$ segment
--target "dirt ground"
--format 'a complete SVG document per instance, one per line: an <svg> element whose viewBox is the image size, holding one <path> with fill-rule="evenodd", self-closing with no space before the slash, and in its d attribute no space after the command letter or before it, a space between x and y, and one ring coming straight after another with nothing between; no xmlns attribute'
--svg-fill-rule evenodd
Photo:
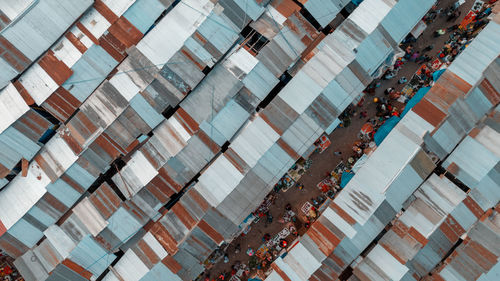
<svg viewBox="0 0 500 281"><path fill-rule="evenodd" d="M337 128L329 135L332 145L320 154L316 153L311 156L312 163L311 167L302 177L300 181L305 187L301 190L292 186L286 193L280 191L274 204L269 208L274 219L272 223L268 225L264 216L258 223L252 224L252 228L248 234L237 238L229 245L226 252L229 258L229 262L225 263L221 260L207 272L211 278L215 278L222 272L231 272L231 267L237 260L248 265L249 257L246 253L247 248L251 247L254 251L263 243L262 238L264 234L268 233L273 236L283 229L285 225L277 221L283 214L286 203L290 203L295 213L300 213L300 207L313 197L317 197L322 192L315 186L341 161L346 159L353 154L352 145L356 140L360 129L370 118L375 116L376 110L376 105L373 101L373 97L382 97L385 89L392 87L399 91L403 88L405 84L397 84L398 79L403 76L409 80L422 63L406 62L396 77L389 80L380 80L381 84L372 97L368 94L362 107L357 109L356 116L352 117L350 126L345 128ZM437 17L435 21L429 25L424 32L413 45L415 50L420 50L433 43L435 48L426 53L434 59L449 37L448 33L436 38L432 35L435 30L447 28L460 22L473 5L474 0L468 0L459 8L462 15L453 22L447 22L445 17ZM447 8L457 0L440 0L437 8ZM360 119L358 114L362 111L367 111L368 117ZM236 254L234 249L237 244L241 244L241 252ZM295 237L289 236L287 240L290 244ZM335 155L333 151L341 151L342 155ZM299 230L300 234L306 231L303 226ZM400 104L399 109L405 106ZM245 276L240 280L246 280Z"/></svg>

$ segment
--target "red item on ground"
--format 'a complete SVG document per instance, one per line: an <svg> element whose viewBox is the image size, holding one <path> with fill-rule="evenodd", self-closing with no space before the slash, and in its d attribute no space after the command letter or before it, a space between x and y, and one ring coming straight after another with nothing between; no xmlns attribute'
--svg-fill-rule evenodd
<svg viewBox="0 0 500 281"><path fill-rule="evenodd" d="M280 247L285 248L287 245L288 244L286 240L282 239L280 242Z"/></svg>
<svg viewBox="0 0 500 281"><path fill-rule="evenodd" d="M358 107L362 107L365 100L365 99L363 96L357 104Z"/></svg>
<svg viewBox="0 0 500 281"><path fill-rule="evenodd" d="M372 132L373 130L373 126L369 123L367 123L363 125L360 131L364 134L368 134Z"/></svg>
<svg viewBox="0 0 500 281"><path fill-rule="evenodd" d="M3 272L5 275L9 275L13 273L13 271L11 267L9 266L5 266L3 270Z"/></svg>

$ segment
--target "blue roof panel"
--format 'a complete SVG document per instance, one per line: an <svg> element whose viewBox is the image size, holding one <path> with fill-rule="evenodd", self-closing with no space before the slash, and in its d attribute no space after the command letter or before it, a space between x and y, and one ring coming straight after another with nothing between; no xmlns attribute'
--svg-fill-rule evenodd
<svg viewBox="0 0 500 281"><path fill-rule="evenodd" d="M81 102L85 101L88 97L118 64L118 62L111 57L103 48L97 45L92 45L75 64L72 68L73 74L62 86L67 90Z"/></svg>
<svg viewBox="0 0 500 281"><path fill-rule="evenodd" d="M148 31L155 21L162 13L166 7L158 0L137 0L123 15L128 21L142 32L143 34Z"/></svg>

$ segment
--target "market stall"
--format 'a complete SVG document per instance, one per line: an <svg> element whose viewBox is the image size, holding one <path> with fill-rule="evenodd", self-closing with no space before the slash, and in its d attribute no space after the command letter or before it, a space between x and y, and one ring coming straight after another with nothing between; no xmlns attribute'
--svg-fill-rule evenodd
<svg viewBox="0 0 500 281"><path fill-rule="evenodd" d="M327 149L331 144L331 142L327 136L328 135L324 134L315 142L315 144L319 153L321 153Z"/></svg>

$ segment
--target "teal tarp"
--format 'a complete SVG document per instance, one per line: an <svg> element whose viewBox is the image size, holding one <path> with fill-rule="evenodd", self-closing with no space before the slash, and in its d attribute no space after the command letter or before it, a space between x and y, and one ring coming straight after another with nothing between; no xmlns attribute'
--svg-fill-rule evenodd
<svg viewBox="0 0 500 281"><path fill-rule="evenodd" d="M435 71L432 75L433 77L434 82L435 81L437 81L441 75L445 72L446 69L442 69L440 70Z"/></svg>
<svg viewBox="0 0 500 281"><path fill-rule="evenodd" d="M342 173L340 187L343 188L347 185L347 183L351 180L354 175L354 174L350 172L345 172L345 171Z"/></svg>
<svg viewBox="0 0 500 281"><path fill-rule="evenodd" d="M392 117L386 120L382 126L380 126L374 136L374 140L377 145L378 146L385 138L396 125L396 124L402 119L396 116L392 116Z"/></svg>
<svg viewBox="0 0 500 281"><path fill-rule="evenodd" d="M429 91L431 87L426 87L419 89L412 98L412 99L409 100L404 109L401 115L401 118L422 99L425 95Z"/></svg>

